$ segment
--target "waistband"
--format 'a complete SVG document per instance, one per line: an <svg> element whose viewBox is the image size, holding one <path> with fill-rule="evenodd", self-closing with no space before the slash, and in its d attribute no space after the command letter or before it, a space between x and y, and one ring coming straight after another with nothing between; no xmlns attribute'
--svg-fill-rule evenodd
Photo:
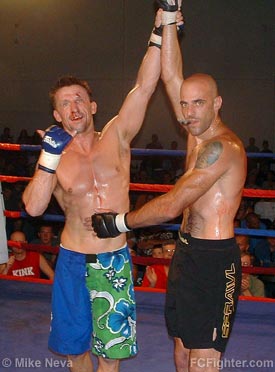
<svg viewBox="0 0 275 372"><path fill-rule="evenodd" d="M102 255L106 254L115 253L126 248L127 247L127 243L126 242L123 246L118 248L113 251L107 252L98 253L94 254L87 254L75 251L70 250L66 248L61 244L60 243L60 248L65 251L66 251L67 254L72 254L70 255L77 256L83 258L84 256L86 263L96 263L96 262L98 255Z"/></svg>
<svg viewBox="0 0 275 372"><path fill-rule="evenodd" d="M189 244L193 246L198 247L209 249L211 249L231 248L236 245L235 237L230 238L226 239L218 239L220 240L212 239L207 239L195 238L191 236L191 235L187 233L183 233L183 232L179 230L178 235L180 242L184 245L188 246Z"/></svg>

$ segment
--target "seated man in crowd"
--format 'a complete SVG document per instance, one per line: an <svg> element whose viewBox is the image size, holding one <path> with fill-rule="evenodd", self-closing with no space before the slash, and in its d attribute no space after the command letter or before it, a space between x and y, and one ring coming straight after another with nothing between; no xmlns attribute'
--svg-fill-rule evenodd
<svg viewBox="0 0 275 372"><path fill-rule="evenodd" d="M43 255L37 252L33 251L28 251L22 248L16 247L12 247L12 255L10 255L9 259L4 270L3 270L2 274L6 275L36 278L40 278L40 272L44 273L49 279L53 280L54 276L54 272ZM10 240L17 242L23 243L27 243L26 238L24 233L20 231L15 231L10 235Z"/></svg>
<svg viewBox="0 0 275 372"><path fill-rule="evenodd" d="M151 251L151 257L154 258L163 258L163 247L160 243L159 245L154 246Z"/></svg>
<svg viewBox="0 0 275 372"><path fill-rule="evenodd" d="M262 239L262 241L257 244L255 248L255 266L271 267L275 267L275 236L267 236ZM261 275L260 277L264 284L265 288L265 293L266 297L271 298L275 298L275 275ZM271 226L270 225L270 229L275 230L275 224Z"/></svg>
<svg viewBox="0 0 275 372"><path fill-rule="evenodd" d="M237 245L239 246L241 252L248 252L249 250L249 236L247 235L236 235L235 237Z"/></svg>
<svg viewBox="0 0 275 372"><path fill-rule="evenodd" d="M265 295L264 286L263 282L254 275L253 275L246 273L242 273L241 288L241 295L244 296L264 297ZM252 267L252 256L247 252L242 252L241 255L241 262L243 267Z"/></svg>
<svg viewBox="0 0 275 372"><path fill-rule="evenodd" d="M143 279L142 286L143 287L150 287L155 288L166 289L167 285L167 281L169 269L169 264L162 265L155 264L154 265L148 266L147 266L145 274ZM175 249L175 240L170 239L162 243L162 250L163 258L167 259L171 259L174 253Z"/></svg>
<svg viewBox="0 0 275 372"><path fill-rule="evenodd" d="M47 223L43 223L39 228L37 235L38 237L30 242L32 243L30 244L36 244L55 247L58 247L60 243L59 241L60 240L55 237L53 227L51 224ZM51 267L54 269L57 256L55 253L45 252L44 251L43 255L47 260Z"/></svg>

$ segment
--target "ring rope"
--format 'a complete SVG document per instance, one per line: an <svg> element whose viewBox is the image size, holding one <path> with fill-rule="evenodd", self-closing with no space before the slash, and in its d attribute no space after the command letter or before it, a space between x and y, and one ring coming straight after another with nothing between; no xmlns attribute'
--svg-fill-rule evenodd
<svg viewBox="0 0 275 372"><path fill-rule="evenodd" d="M8 239L8 246L11 247L21 248L26 250L42 252L47 252L55 254L58 254L59 250L58 246L52 247L54 246L48 246L39 244L35 244L16 242ZM168 265L171 261L170 259L158 258L149 257L135 256L130 256L134 264L141 265L145 266L154 264L163 265ZM242 272L247 273L254 274L275 275L275 267L242 267Z"/></svg>
<svg viewBox="0 0 275 372"><path fill-rule="evenodd" d="M235 228L234 230L237 234L244 235L262 236L266 236L275 237L275 230L254 229L244 228ZM26 212L22 211L11 211L5 210L4 213L5 217L14 218L26 218L30 217ZM45 214L43 215L35 218L38 218L49 221L63 222L65 221L65 217L60 215L50 214ZM174 231L175 231L179 230L180 224L171 224L168 223L164 224L159 224L158 226L164 229L168 229Z"/></svg>
<svg viewBox="0 0 275 372"><path fill-rule="evenodd" d="M174 185L152 184L130 183L129 187L131 191L137 191L158 192L162 192L164 193L170 191L174 186ZM275 190L252 189L244 189L243 191L243 195L244 197L263 198L275 198ZM0 182L15 183L15 182L24 181L29 181L33 178L29 177L24 177L10 176L0 175Z"/></svg>
<svg viewBox="0 0 275 372"><path fill-rule="evenodd" d="M165 193L172 189L175 185L152 184L130 183L129 187L131 191L136 191L159 192ZM133 155L140 155L144 156L151 155L156 155L181 156L186 154L186 151L174 150L164 150L158 149L154 150L150 149L137 149L133 148L131 151ZM0 150L23 151L40 151L42 146L38 145L16 144L0 143ZM275 190L249 189L243 189L243 197L270 198L275 198ZM258 236L275 236L275 230L267 230L240 228L235 228L234 231L238 234L244 234ZM0 175L0 182L14 183L20 181L30 181L32 177L24 177ZM11 218L26 218L30 217L25 211L9 211L7 210L3 212L5 216ZM55 221L64 222L64 216L49 214L44 214L38 218L49 221ZM275 154L265 153L247 153L247 156L260 157L266 157L275 158ZM180 226L179 224L170 224L168 223L159 225L162 229L178 230Z"/></svg>
<svg viewBox="0 0 275 372"><path fill-rule="evenodd" d="M153 155L157 155L164 156L162 155L171 156L182 156L186 155L186 150L177 150L155 149L148 149L132 148L131 151L132 155L147 156ZM42 147L40 145L18 144L4 143L0 143L0 150L19 151L40 151ZM275 154L273 153L262 153L256 152L258 153L247 153L248 158L249 157L270 158L275 158Z"/></svg>

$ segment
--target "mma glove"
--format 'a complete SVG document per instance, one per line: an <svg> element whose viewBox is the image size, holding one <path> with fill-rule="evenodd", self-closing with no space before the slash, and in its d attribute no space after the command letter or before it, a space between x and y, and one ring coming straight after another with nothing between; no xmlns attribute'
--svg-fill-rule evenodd
<svg viewBox="0 0 275 372"><path fill-rule="evenodd" d="M54 174L58 165L63 151L66 146L70 143L73 138L68 132L64 131L61 127L55 125L48 128L42 140L42 149L41 154L38 161L38 168L46 172Z"/></svg>
<svg viewBox="0 0 275 372"><path fill-rule="evenodd" d="M99 238L113 238L118 236L122 233L127 232L131 230L127 224L126 219L127 213L120 214L116 213L109 212L105 213L100 213L92 215L91 220L92 218L92 226L94 231Z"/></svg>

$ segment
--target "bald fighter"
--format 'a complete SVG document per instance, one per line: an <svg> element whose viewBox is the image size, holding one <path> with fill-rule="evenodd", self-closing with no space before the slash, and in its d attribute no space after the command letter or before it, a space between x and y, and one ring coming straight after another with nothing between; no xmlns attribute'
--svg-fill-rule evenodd
<svg viewBox="0 0 275 372"><path fill-rule="evenodd" d="M231 331L240 290L241 273L240 252L234 238L234 228L233 221L240 203L246 175L246 156L241 140L222 122L219 112L223 103L215 81L211 76L204 74L195 74L184 80L182 73L182 59L176 35L176 25L164 25L162 44L162 77L179 122L188 132L188 141L185 174L180 178L171 191L150 201L139 209L125 214L109 212L92 215L92 227L99 237L104 238L114 237L131 229L163 223L183 214L176 250L170 267L166 300L165 313L169 335L175 338L174 358L177 372L218 371L220 356L225 349Z"/></svg>
<svg viewBox="0 0 275 372"><path fill-rule="evenodd" d="M129 252L125 235L102 241L85 228L84 222L94 211L103 209L114 210L124 213L129 210L130 143L141 127L149 100L155 90L160 74L161 19L159 15L156 19L155 27L150 38L149 47L139 69L136 84L127 96L118 114L99 132L95 131L93 115L98 111L87 82L70 76L60 78L50 92L50 97L53 109L53 116L61 126L53 126L39 133L43 136L41 153L33 178L25 190L23 198L27 212L33 216L39 216L45 211L53 194L65 213L65 224L61 237L61 245L55 272L52 305L52 319L49 346L53 351L68 356L70 370L74 372L92 372L94 368L90 356L90 339L93 334L92 350L99 358L98 372L115 372L119 370L119 360L133 356L137 353L136 332L136 312ZM179 23L182 23L182 17L179 13Z"/></svg>

